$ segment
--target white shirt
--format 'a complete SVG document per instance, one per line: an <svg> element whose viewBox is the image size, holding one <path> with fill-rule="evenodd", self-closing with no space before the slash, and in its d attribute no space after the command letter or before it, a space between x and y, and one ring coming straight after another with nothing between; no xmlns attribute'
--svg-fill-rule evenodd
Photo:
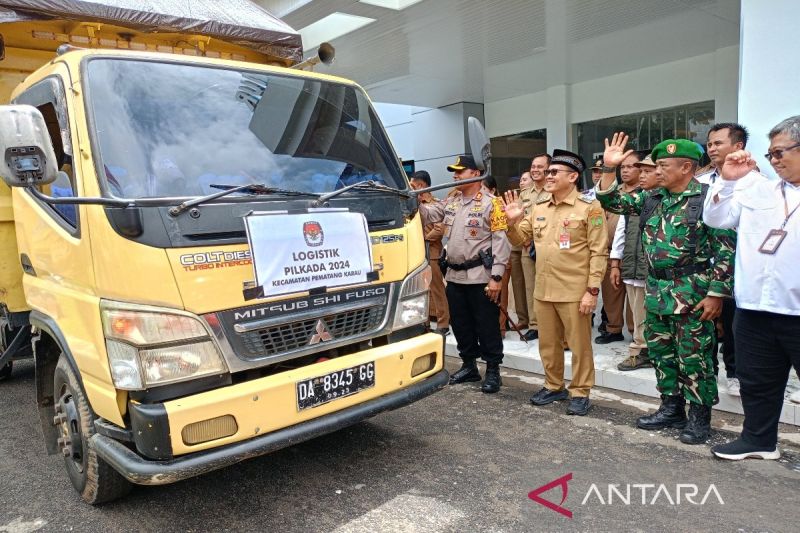
<svg viewBox="0 0 800 533"><path fill-rule="evenodd" d="M714 169L701 175L695 177L696 180L702 184L712 185L716 182L719 175L716 169Z"/></svg>
<svg viewBox="0 0 800 533"><path fill-rule="evenodd" d="M738 228L735 267L735 296L738 308L788 315L800 316L800 236L800 208L790 218L784 229L787 235L775 254L760 253L759 249L771 230L779 229L785 220L782 187L785 191L789 212L800 203L800 188L779 180L771 180L753 170L745 177L737 181L718 180L711 186L705 202L703 217L705 223L713 227L727 229Z"/></svg>
<svg viewBox="0 0 800 533"><path fill-rule="evenodd" d="M623 256L625 241L626 217L620 216L618 221L613 239L612 246L610 253L610 259L616 259L621 260ZM625 284L637 287L645 287L645 280L623 279Z"/></svg>

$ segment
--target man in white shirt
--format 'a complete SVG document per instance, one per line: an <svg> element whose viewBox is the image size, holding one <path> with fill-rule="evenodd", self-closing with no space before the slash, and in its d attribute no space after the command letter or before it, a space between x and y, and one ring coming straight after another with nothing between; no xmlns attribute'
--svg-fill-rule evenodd
<svg viewBox="0 0 800 533"><path fill-rule="evenodd" d="M713 185L720 177L719 170L722 166L728 154L745 149L749 135L745 127L737 123L717 123L712 126L708 133L706 147L706 151L712 163L697 172L696 178L701 184ZM732 395L739 396L740 385L736 375L733 322L735 314L735 301L731 298L724 298L723 303L723 309L717 324L722 333L722 357L725 365L727 392ZM715 351L714 365L715 375L719 370L719 352L718 347Z"/></svg>
<svg viewBox="0 0 800 533"><path fill-rule="evenodd" d="M769 132L770 148L766 156L781 180L771 180L754 171L757 165L749 152L741 150L728 154L720 170L721 177L709 191L704 208L703 218L708 225L720 228L738 228L735 274L735 294L738 311L734 323L736 342L737 368L745 419L740 437L736 441L712 447L712 453L719 458L737 460L753 457L776 460L780 455L777 446L777 429L790 368L800 369L800 276L796 273L800 260L800 136L800 115L782 121Z"/></svg>

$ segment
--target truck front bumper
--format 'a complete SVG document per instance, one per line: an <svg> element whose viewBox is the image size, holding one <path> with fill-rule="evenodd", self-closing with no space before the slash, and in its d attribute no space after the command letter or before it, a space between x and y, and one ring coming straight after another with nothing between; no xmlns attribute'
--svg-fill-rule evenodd
<svg viewBox="0 0 800 533"><path fill-rule="evenodd" d="M445 369L434 374L405 388L308 421L243 441L162 461L149 460L137 454L121 443L105 435L96 434L91 437L91 444L99 456L129 481L142 485L160 485L172 483L196 476L287 447L333 432L372 417L380 413L408 405L441 389L448 383L449 375Z"/></svg>

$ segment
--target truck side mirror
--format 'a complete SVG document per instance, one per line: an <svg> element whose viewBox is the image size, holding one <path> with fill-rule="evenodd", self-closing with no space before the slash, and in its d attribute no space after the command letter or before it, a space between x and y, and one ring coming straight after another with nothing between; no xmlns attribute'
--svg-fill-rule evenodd
<svg viewBox="0 0 800 533"><path fill-rule="evenodd" d="M468 136L470 145L470 149L476 164L480 170L487 174L489 173L489 166L491 158L490 141L480 121L474 117L468 117Z"/></svg>
<svg viewBox="0 0 800 533"><path fill-rule="evenodd" d="M49 184L56 180L58 171L55 154L44 118L38 109L29 105L2 105L0 109L0 176L9 187L29 187Z"/></svg>

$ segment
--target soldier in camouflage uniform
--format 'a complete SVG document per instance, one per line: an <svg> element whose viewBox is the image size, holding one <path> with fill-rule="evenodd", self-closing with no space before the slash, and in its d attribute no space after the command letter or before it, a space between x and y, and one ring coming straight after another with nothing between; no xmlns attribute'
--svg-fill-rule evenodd
<svg viewBox="0 0 800 533"><path fill-rule="evenodd" d="M651 155L658 165L656 175L663 188L626 194L618 190L614 181L615 168L631 151L625 152L628 137L622 133L614 135L610 144L607 139L602 179L598 187L597 198L606 210L622 214L641 214L642 241L649 268L646 284L645 307L647 312L645 336L656 373L663 404L656 413L637 419L638 428L657 429L668 427L685 428L680 437L681 442L692 444L705 443L710 433L711 407L717 395L717 385L712 361L715 342L714 320L721 312L722 298L730 297L732 290L735 235L733 231L710 228L702 222L702 205L706 190L693 177L701 152L697 144L684 139L666 140L656 146ZM685 411L685 400L690 402L688 422Z"/></svg>

